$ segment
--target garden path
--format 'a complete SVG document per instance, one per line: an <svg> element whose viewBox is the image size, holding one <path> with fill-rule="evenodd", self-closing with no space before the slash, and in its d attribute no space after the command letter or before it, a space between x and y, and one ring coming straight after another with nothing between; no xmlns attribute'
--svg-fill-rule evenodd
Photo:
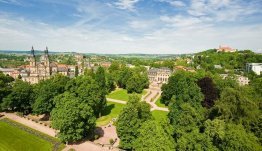
<svg viewBox="0 0 262 151"><path fill-rule="evenodd" d="M169 111L168 108L160 107L155 104L155 103L157 100L161 95L161 90L154 87L151 87L147 90L150 92L151 92L145 99L144 97L144 101L146 101L149 105L150 103L151 109L151 111L155 110L166 111L168 112Z"/></svg>
<svg viewBox="0 0 262 151"><path fill-rule="evenodd" d="M13 113L0 113L6 116L2 117L3 118L8 118L12 120L27 126L31 128L39 131L50 136L55 137L56 135L56 130L53 129L43 125L39 124L25 118L20 117ZM103 147L99 145L95 144L94 143L89 141L85 141L77 144L70 145L66 145L66 148L63 149L63 151L67 151L71 148L75 149L77 151L107 151L112 150L110 151L115 151L119 150L117 148L111 149L109 149L108 145L107 147Z"/></svg>

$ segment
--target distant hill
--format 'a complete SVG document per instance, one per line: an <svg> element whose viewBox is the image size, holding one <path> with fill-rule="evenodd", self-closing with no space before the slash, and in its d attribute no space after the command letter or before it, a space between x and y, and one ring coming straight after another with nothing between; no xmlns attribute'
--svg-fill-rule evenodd
<svg viewBox="0 0 262 151"><path fill-rule="evenodd" d="M133 53L127 54L109 54L91 53L78 53L80 54L92 56L99 56L116 57L133 58L172 58L185 55L194 55L192 54L137 54ZM32 52L29 50L0 50L0 54L9 54L24 55L28 55ZM49 51L50 54L75 54L78 52L65 52ZM40 55L44 53L44 52L39 50L35 50L35 54L38 55Z"/></svg>

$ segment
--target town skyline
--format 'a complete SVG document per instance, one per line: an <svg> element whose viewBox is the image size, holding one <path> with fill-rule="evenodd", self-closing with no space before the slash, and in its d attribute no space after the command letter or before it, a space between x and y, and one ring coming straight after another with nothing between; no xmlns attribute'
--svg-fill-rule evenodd
<svg viewBox="0 0 262 151"><path fill-rule="evenodd" d="M0 50L29 50L33 44L37 50L42 50L47 46L52 50L60 52L65 51L85 53L112 54L182 54L199 52L208 49L217 48L221 45L227 45L238 50L249 49L261 53L262 50L260 42L262 38L262 13L260 9L262 5L261 1L257 0L249 2L242 0L202 1L185 0L187 1L171 0L120 0L108 1L100 0L96 1L92 0L62 1L37 1L31 0L27 1L23 0L0 0L0 32L2 36L0 38Z"/></svg>

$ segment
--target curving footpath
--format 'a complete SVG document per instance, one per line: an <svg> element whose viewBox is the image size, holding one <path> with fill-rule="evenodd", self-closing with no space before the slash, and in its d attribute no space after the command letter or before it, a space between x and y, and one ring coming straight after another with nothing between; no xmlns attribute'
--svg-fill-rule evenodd
<svg viewBox="0 0 262 151"><path fill-rule="evenodd" d="M157 100L161 95L161 90L153 88L151 88L147 91L151 91L150 95L149 95L143 100L146 101L149 105L150 103L151 109L151 111L155 110L164 111L168 112L169 111L168 108L160 107L155 104L155 103Z"/></svg>

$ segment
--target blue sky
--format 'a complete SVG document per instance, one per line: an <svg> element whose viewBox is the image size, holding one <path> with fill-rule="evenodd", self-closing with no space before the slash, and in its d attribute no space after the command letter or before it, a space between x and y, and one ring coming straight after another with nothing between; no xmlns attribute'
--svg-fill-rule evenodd
<svg viewBox="0 0 262 151"><path fill-rule="evenodd" d="M234 48L241 49L251 49L258 52L262 52L262 0L0 0L0 49L5 50L26 50L30 49L32 45L37 49L44 49L47 45L51 50L60 51L70 51L100 53L184 53L195 52L211 48L216 48L220 45L228 45Z"/></svg>

